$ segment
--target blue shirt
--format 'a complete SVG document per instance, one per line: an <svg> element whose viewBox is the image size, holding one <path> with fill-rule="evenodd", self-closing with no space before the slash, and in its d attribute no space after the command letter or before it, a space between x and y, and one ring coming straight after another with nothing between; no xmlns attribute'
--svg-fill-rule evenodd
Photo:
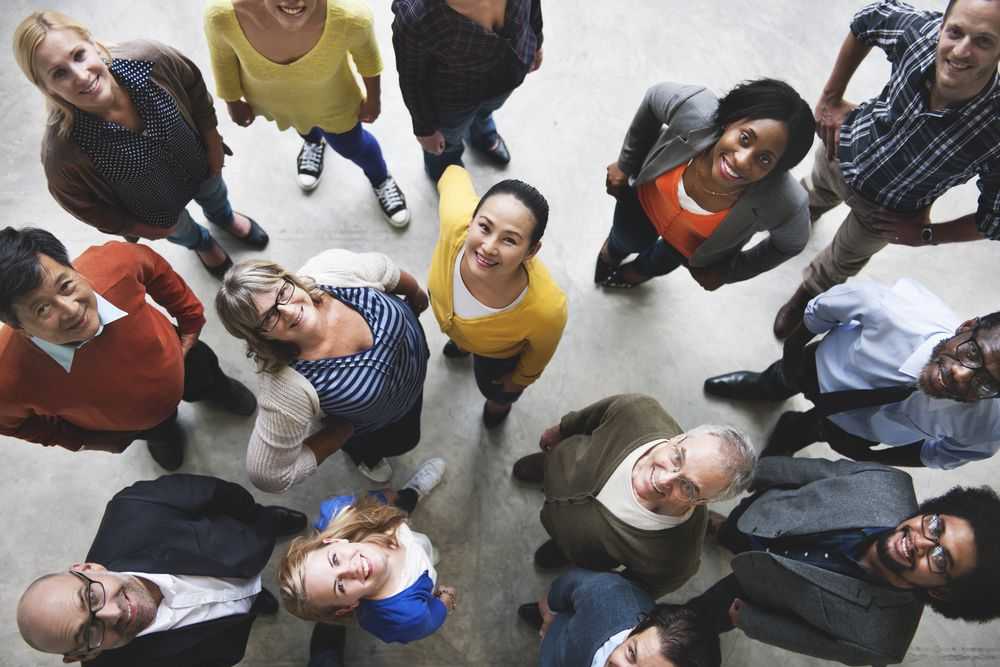
<svg viewBox="0 0 1000 667"><path fill-rule="evenodd" d="M836 286L811 300L805 309L804 324L815 335L827 333L817 348L816 363L820 391L824 393L852 389L866 389L915 384L937 344L953 335L962 321L939 298L922 285L909 279L902 279L890 288L869 280L856 280ZM1000 447L1000 400L993 399L965 402L931 397L917 390L904 401L830 415L829 419L849 433L867 440L893 445L902 445L922 441L921 460L928 467L950 469L971 461L991 457Z"/></svg>
<svg viewBox="0 0 1000 667"><path fill-rule="evenodd" d="M69 374L76 351L95 338L100 336L106 326L128 315L125 311L119 309L100 295L95 292L99 322L99 327L95 335L86 341L74 344L56 344L34 336L31 337L32 342L60 365Z"/></svg>
<svg viewBox="0 0 1000 667"><path fill-rule="evenodd" d="M372 288L336 288L319 284L329 295L356 310L366 321L372 332L373 344L369 349L355 354L316 360L296 360L290 366L305 377L316 390L321 408L325 414L346 419L354 426L355 434L361 434L382 428L403 418L421 397L429 353L421 325L410 307L401 299Z"/></svg>

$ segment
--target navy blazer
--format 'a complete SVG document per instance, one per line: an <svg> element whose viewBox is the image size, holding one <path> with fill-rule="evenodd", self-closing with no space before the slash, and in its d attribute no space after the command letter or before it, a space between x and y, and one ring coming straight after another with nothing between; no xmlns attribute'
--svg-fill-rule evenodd
<svg viewBox="0 0 1000 667"><path fill-rule="evenodd" d="M132 571L160 574L250 578L259 574L269 560L276 540L272 526L260 516L260 507L249 493L239 485L208 476L176 474L134 484L115 495L108 504L86 561L100 564L114 572ZM90 667L229 667L242 661L254 614L235 615L136 638L124 647L103 652L95 659L84 664Z"/></svg>

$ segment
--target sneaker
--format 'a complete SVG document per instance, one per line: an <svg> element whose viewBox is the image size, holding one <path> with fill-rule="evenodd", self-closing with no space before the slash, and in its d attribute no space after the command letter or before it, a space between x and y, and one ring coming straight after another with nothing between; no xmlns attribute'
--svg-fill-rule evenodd
<svg viewBox="0 0 1000 667"><path fill-rule="evenodd" d="M300 188L306 192L314 190L318 185L322 175L325 146L325 140L322 139L318 142L304 141L297 158L297 181Z"/></svg>
<svg viewBox="0 0 1000 667"><path fill-rule="evenodd" d="M406 227L410 221L410 214L406 206L405 198L394 179L390 175L379 185L373 188L381 208L389 224L397 228Z"/></svg>
<svg viewBox="0 0 1000 667"><path fill-rule="evenodd" d="M377 483L387 483L391 479L393 472L391 466L383 457L375 466L370 468L364 463L359 463L357 467L360 472L369 479Z"/></svg>
<svg viewBox="0 0 1000 667"><path fill-rule="evenodd" d="M442 481L444 473L446 469L446 462L443 458L437 457L424 462L416 472L402 488L409 488L415 490L422 499L428 494Z"/></svg>

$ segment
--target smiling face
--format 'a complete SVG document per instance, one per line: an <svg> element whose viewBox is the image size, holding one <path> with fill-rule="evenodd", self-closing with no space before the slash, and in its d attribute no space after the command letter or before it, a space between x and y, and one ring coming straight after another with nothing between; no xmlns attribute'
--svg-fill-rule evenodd
<svg viewBox="0 0 1000 667"><path fill-rule="evenodd" d="M38 256L42 277L42 284L14 303L14 312L20 323L19 333L26 336L33 336L55 344L66 344L82 342L94 336L100 325L95 293L89 281L71 267L62 265L46 255Z"/></svg>
<svg viewBox="0 0 1000 667"><path fill-rule="evenodd" d="M784 122L772 119L741 119L728 125L710 152L712 188L724 192L730 192L760 180L770 174L784 153L788 142L788 132Z"/></svg>
<svg viewBox="0 0 1000 667"><path fill-rule="evenodd" d="M1000 2L986 0L957 0L942 25L935 58L935 92L947 103L958 103L972 98L992 80L1000 60Z"/></svg>
<svg viewBox="0 0 1000 667"><path fill-rule="evenodd" d="M319 0L264 0L263 4L268 14L284 29L293 31L299 30L312 24L313 19L317 18L316 13L321 7Z"/></svg>
<svg viewBox="0 0 1000 667"><path fill-rule="evenodd" d="M52 653L61 653L70 661L93 658L103 651L121 647L129 643L154 620L159 603L150 591L137 577L109 572L98 564L86 563L73 568L103 586L105 594L104 606L96 612L96 619L104 627L103 640L97 650L87 650L86 629L91 617L86 596L87 584L75 575L64 573L47 578L30 588L22 598L18 608L18 623L23 635L40 650ZM96 604L98 600L97 586L91 585L91 601Z"/></svg>
<svg viewBox="0 0 1000 667"><path fill-rule="evenodd" d="M675 667L674 663L663 656L660 650L661 645L658 628L654 626L647 628L638 634L630 636L612 652L605 664L605 667Z"/></svg>
<svg viewBox="0 0 1000 667"><path fill-rule="evenodd" d="M504 280L518 273L523 263L540 249L540 241L532 246L531 235L535 225L535 220L530 210L512 195L504 193L494 195L483 201L469 225L465 246L464 261L468 270L477 277L492 280Z"/></svg>
<svg viewBox="0 0 1000 667"><path fill-rule="evenodd" d="M946 551L944 574L936 573L928 555L937 545L934 541L925 536L922 529L923 515L915 516L899 525L895 530L882 536L869 548L875 550L874 564L881 575L889 584L898 588L934 589L946 586L949 580L962 577L972 572L976 566L976 548L974 531L967 520L943 513L940 517L938 544Z"/></svg>
<svg viewBox="0 0 1000 667"><path fill-rule="evenodd" d="M281 281L273 289L265 292L254 293L253 298L262 327L259 331L263 337L272 340L299 343L312 335L321 328L322 324L320 312L309 293L294 284Z"/></svg>
<svg viewBox="0 0 1000 667"><path fill-rule="evenodd" d="M969 320L958 328L955 335L937 344L918 378L918 387L926 394L935 398L942 398L965 402L979 400L981 390L985 394L1000 376L1000 336L993 336L982 330L972 333L977 320ZM979 371L966 366L982 366Z"/></svg>
<svg viewBox="0 0 1000 667"><path fill-rule="evenodd" d="M676 516L682 515L695 505L705 503L721 494L729 483L724 466L720 465L727 455L721 440L709 434L700 434L692 436L682 434L655 446L640 457L633 467L631 478L632 488L640 503L649 510L663 515Z"/></svg>
<svg viewBox="0 0 1000 667"><path fill-rule="evenodd" d="M372 598L387 582L390 575L388 564L388 550L370 542L352 542L331 538L324 541L324 547L310 553L306 558L303 569L303 592L305 598L311 606L323 609L338 609L338 614L346 613L357 606L361 599Z"/></svg>
<svg viewBox="0 0 1000 667"><path fill-rule="evenodd" d="M75 31L68 29L51 30L35 50L34 68L48 93L82 110L97 114L109 109L114 101L114 92L117 84L94 43L82 37Z"/></svg>

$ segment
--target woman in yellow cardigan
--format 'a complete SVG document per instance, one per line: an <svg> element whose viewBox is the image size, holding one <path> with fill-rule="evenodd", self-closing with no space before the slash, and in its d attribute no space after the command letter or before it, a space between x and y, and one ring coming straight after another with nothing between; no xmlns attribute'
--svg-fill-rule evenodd
<svg viewBox="0 0 1000 667"><path fill-rule="evenodd" d="M526 386L537 380L557 348L567 317L566 297L537 257L548 216L548 202L535 188L519 180L504 180L491 187L481 200L477 195L467 170L450 165L438 181L440 228L428 280L432 309L442 331L451 338L442 351L448 357L460 357L472 353L477 384L486 399L482 418L488 428L501 424Z"/></svg>
<svg viewBox="0 0 1000 667"><path fill-rule="evenodd" d="M388 171L377 140L360 125L374 122L380 112L380 73L383 66L373 30L373 19L369 7L361 0L208 0L203 21L219 98L225 99L231 119L238 125L249 126L257 114L275 122L282 131L292 125L305 141L298 157L298 183L305 192L317 187L322 173L325 143L364 170L387 221L395 227L406 227L410 218L402 192ZM364 82L364 92L358 82L358 74Z"/></svg>

